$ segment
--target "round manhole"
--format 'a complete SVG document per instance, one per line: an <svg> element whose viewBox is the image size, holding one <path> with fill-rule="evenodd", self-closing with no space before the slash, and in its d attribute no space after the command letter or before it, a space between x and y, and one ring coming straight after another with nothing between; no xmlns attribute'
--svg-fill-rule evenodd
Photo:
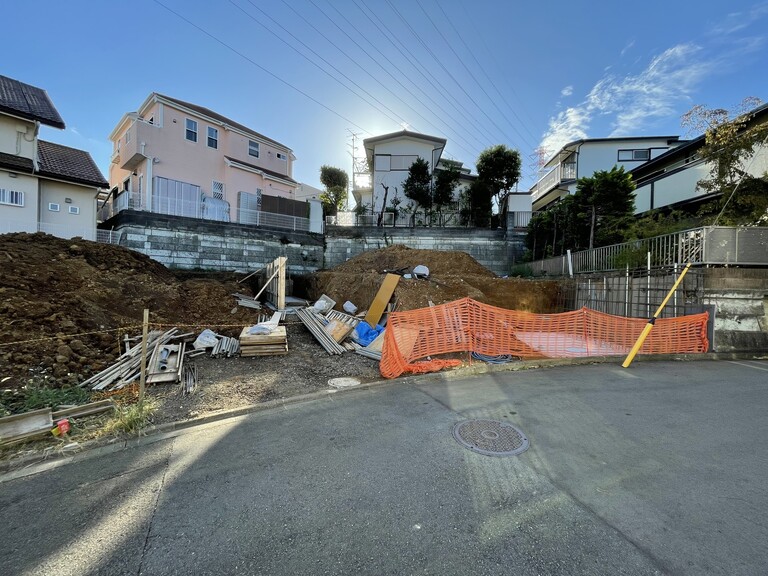
<svg viewBox="0 0 768 576"><path fill-rule="evenodd" d="M492 456L510 456L519 454L528 449L529 441L522 432L510 424L493 420L467 420L456 424L453 428L453 436L463 446L477 453Z"/></svg>
<svg viewBox="0 0 768 576"><path fill-rule="evenodd" d="M353 387L362 383L359 379L352 377L338 377L336 378L332 378L327 381L329 385L335 388L342 388Z"/></svg>

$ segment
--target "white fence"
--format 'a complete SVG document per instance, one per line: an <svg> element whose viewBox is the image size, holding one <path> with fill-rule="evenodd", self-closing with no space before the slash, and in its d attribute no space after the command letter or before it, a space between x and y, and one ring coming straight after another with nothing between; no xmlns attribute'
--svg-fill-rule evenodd
<svg viewBox="0 0 768 576"><path fill-rule="evenodd" d="M224 222L235 222L248 225L263 226L306 232L310 230L310 220L306 218L242 208L236 208L235 220L232 220L232 209L225 201L204 196L200 201L186 201L175 198L168 198L156 199L150 208L146 206L140 193L132 192L123 192L103 206L99 212L99 220L103 222L119 212L128 209L166 215L190 217L200 219Z"/></svg>
<svg viewBox="0 0 768 576"><path fill-rule="evenodd" d="M645 266L670 266L689 262L700 265L768 265L768 227L702 227L636 241L575 252L570 255L570 263L568 254L528 263L533 273L557 276L595 272L605 272Z"/></svg>

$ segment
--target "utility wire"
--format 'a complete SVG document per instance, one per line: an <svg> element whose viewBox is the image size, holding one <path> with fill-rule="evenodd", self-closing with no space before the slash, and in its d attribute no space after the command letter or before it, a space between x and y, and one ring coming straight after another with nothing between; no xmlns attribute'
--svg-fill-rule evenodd
<svg viewBox="0 0 768 576"><path fill-rule="evenodd" d="M456 58L473 80L475 84L485 95L488 100L505 120L522 141L522 142L533 149L535 146L529 142L525 136L521 133L504 112L496 103L480 81L466 64L463 59L456 51L429 14L424 8L420 1L416 0L416 3L434 29L440 36Z"/></svg>
<svg viewBox="0 0 768 576"><path fill-rule="evenodd" d="M380 80L363 67L344 50L309 20L305 17L285 0L282 0L284 5L296 14L296 15L342 54L351 62L389 93L412 111L429 125L439 131L441 129L423 115L415 108L389 88ZM396 81L399 82L396 78L377 62L370 55L361 45L356 42L341 28L337 26L355 45L377 64ZM416 100L422 106L426 108L423 102L405 86L400 83L402 87L408 91ZM323 11L311 0L311 3L328 18L327 14ZM471 154L467 149L459 145L462 149ZM331 20L334 25L337 24Z"/></svg>
<svg viewBox="0 0 768 576"><path fill-rule="evenodd" d="M372 23L379 31L385 39L389 40L394 48L410 63L414 70L430 83L435 92L442 95L446 102L452 106L465 120L468 126L475 126L478 130L483 132L488 144L494 143L497 139L475 118L471 118L468 111L464 107L442 83L433 75L429 69L418 62L414 62L414 57L408 54L408 50L396 36L388 32L388 28L375 13L368 7L363 8L358 0L353 0L353 2L358 8ZM366 10L370 11L372 16L367 13ZM378 26L374 20L378 21Z"/></svg>
<svg viewBox="0 0 768 576"><path fill-rule="evenodd" d="M440 2L437 0L436 5L443 14L446 20L451 27L454 33L464 46L482 73L510 111L534 142L537 138L530 129L527 124L517 113L500 90L496 83L486 70L480 60L476 57L472 48L468 45L460 31L453 23L449 15L444 9Z"/></svg>
<svg viewBox="0 0 768 576"><path fill-rule="evenodd" d="M315 56L389 112L399 118L394 118L375 105L361 96L328 71L323 68L288 42L233 1L230 0L230 3L290 48L343 87L391 120L396 124L406 121L398 113L390 108L375 96L369 92L316 52L299 39L250 0L247 1L266 18L272 22L302 46L315 54Z"/></svg>
<svg viewBox="0 0 768 576"><path fill-rule="evenodd" d="M237 55L281 83L290 88L331 113L366 133L370 134L372 133L345 116L316 99L299 88L295 86L259 64L249 57L231 46L211 33L199 26L158 0L152 0L157 4L219 44Z"/></svg>
<svg viewBox="0 0 768 576"><path fill-rule="evenodd" d="M437 57L427 43L421 38L408 21L393 4L390 0L385 1L425 50L431 55L433 59L452 80L465 95L471 103L474 101L472 97L463 86L445 66L441 60ZM478 106L478 108L482 114L495 129L500 133L503 139L507 137L498 125L487 113L483 108Z"/></svg>

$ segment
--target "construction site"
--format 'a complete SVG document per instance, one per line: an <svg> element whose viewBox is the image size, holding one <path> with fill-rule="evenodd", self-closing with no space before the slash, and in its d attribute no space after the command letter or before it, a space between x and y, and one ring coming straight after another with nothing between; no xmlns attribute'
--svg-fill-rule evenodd
<svg viewBox="0 0 768 576"><path fill-rule="evenodd" d="M67 415L77 424L77 404L95 405L92 410L108 412L114 405L136 403L140 386L157 403L150 424L181 421L220 411L341 386L486 362L512 362L528 359L626 355L647 322L642 311L632 318L581 307L578 284L568 280L538 280L498 277L464 252L410 249L400 244L365 252L329 270L290 276L284 257L248 273L233 273L171 270L143 254L114 245L21 233L0 236L0 260L4 261L0 287L0 348L1 416L13 420L0 434L10 444L49 433L57 418ZM710 350L709 313L659 319L641 354L700 353ZM29 398L45 396L45 390L78 391L77 403L65 395L43 407ZM33 428L18 423L24 413L43 410ZM653 296L655 302L669 288L661 282Z"/></svg>

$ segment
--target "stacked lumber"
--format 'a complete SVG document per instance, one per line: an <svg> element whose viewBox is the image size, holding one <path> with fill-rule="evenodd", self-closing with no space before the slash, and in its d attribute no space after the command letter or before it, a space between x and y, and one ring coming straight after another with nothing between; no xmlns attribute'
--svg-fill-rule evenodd
<svg viewBox="0 0 768 576"><path fill-rule="evenodd" d="M286 329L285 326L275 326L269 334L249 334L250 327L244 327L239 337L240 355L243 357L264 356L273 355L282 355L287 354L288 350Z"/></svg>

